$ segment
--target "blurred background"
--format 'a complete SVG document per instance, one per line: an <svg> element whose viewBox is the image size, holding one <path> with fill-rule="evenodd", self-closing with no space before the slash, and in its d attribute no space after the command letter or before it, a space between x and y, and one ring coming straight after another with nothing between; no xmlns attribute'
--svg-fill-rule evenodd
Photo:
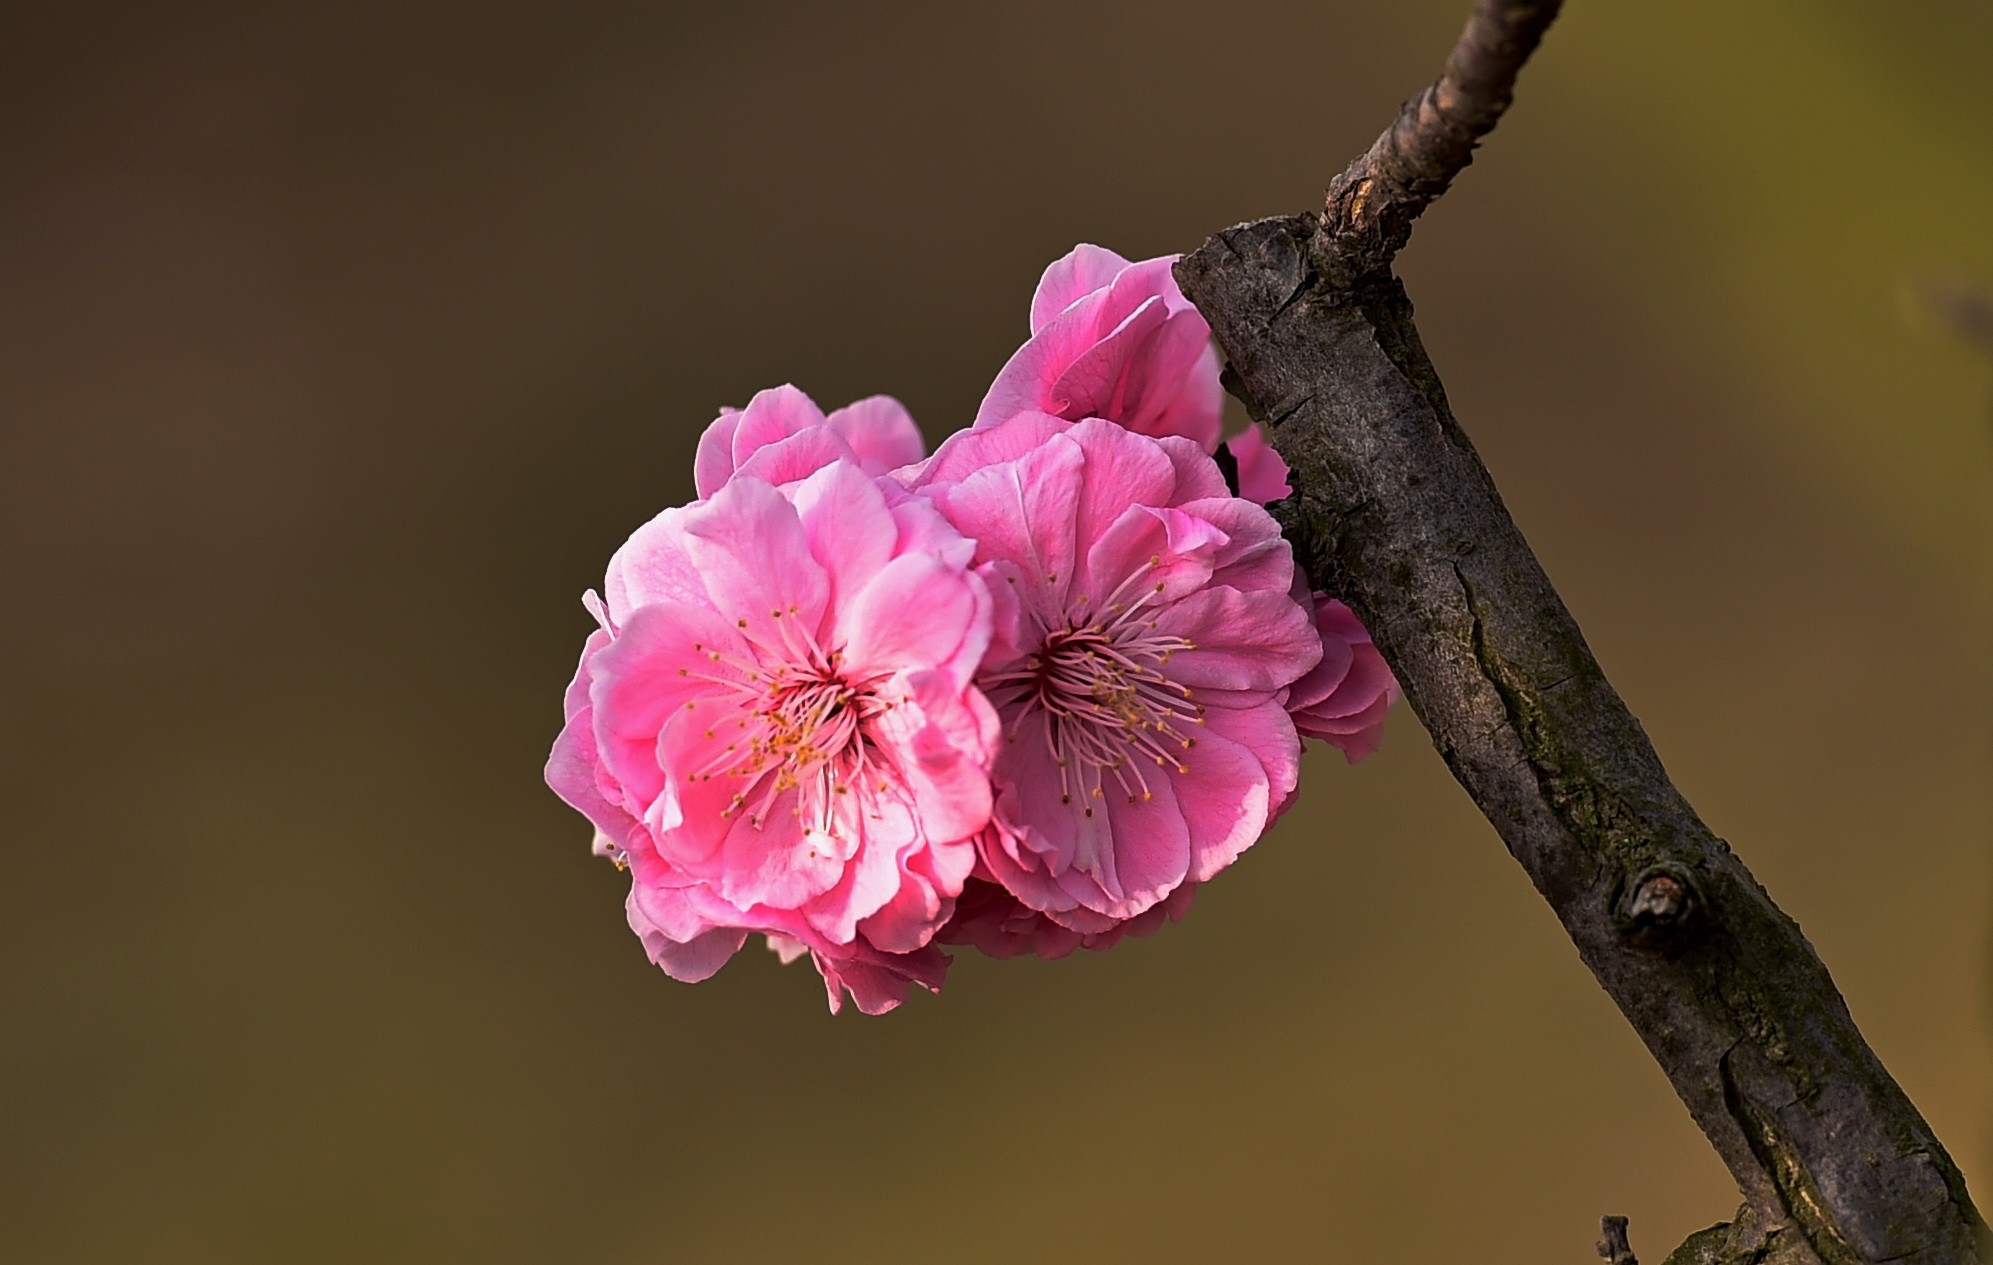
<svg viewBox="0 0 1993 1265"><path fill-rule="evenodd" d="M828 1016L815 975L752 947L714 981L687 988L651 969L620 913L625 884L539 777L588 619L577 600L630 529L691 493L691 445L716 408L791 379L828 407L880 390L901 396L935 439L963 424L1018 341L1038 271L1081 239L1137 257L1187 249L1230 222L1303 209L1442 62L1469 0L792 4L788 3L9 5L0 48L0 1257L25 1262L1378 1261L1590 1262L1600 1213L1626 1213L1646 1259L1735 1209L1734 1189L1658 1072L1404 709L1364 766L1313 754L1302 807L1159 936L1055 963L959 958L947 991L880 1019ZM1992 367L1905 298L1929 277L1993 286L1993 118L1983 84L1993 13L1981 0L1572 0L1480 161L1421 225L1402 266L1453 403L1607 667L1690 798L1807 930L1882 1056L1993 1205L1993 702Z"/></svg>

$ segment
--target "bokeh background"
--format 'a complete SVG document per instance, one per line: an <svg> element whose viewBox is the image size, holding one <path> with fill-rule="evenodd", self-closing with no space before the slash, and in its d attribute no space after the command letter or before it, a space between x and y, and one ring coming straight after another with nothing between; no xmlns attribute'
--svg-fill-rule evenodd
<svg viewBox="0 0 1993 1265"><path fill-rule="evenodd" d="M1311 756L1304 805L1161 935L1053 964L959 958L947 992L880 1019L828 1017L815 976L751 947L715 981L687 988L651 969L620 918L623 883L538 775L587 620L577 598L632 527L689 495L692 442L718 406L792 379L829 407L877 390L899 394L936 438L962 424L1017 341L1038 270L1081 239L1137 256L1187 249L1229 222L1301 209L1440 64L1468 0L1230 0L1226 3L314 3L12 4L0 24L0 1256L19 1262L816 1262L1589 1261L1599 1213L1628 1213L1643 1257L1732 1212L1735 1193L1667 1086L1403 708L1371 762ZM1993 279L1993 119L1983 83L1993 12L1976 0L1572 0L1483 157L1422 225L1402 265L1454 404L1605 664L1691 798L1809 932L1879 1052L1993 1202L1993 821L1989 821L1993 367L1915 314L1919 278Z"/></svg>

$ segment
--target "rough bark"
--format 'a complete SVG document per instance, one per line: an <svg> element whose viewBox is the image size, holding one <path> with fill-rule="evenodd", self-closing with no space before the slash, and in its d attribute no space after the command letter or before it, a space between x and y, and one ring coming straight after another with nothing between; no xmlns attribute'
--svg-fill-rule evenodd
<svg viewBox="0 0 1993 1265"><path fill-rule="evenodd" d="M1395 124L1331 186L1326 212L1245 224L1219 233L1176 266L1182 288L1210 321L1228 361L1227 380L1292 468L1296 495L1274 506L1315 585L1347 601L1364 620L1440 753L1548 902L1594 975L1633 1025L1735 1177L1745 1202L1736 1218L1695 1236L1668 1258L1670 1265L1752 1261L1833 1265L1952 1265L1985 1258L1988 1237L1955 1164L1858 1032L1826 969L1798 929L1674 788L1641 727L1607 681L1451 410L1390 263L1418 215L1448 184L1507 105L1515 75L1559 6L1527 0L1483 0L1440 80L1406 105Z"/></svg>

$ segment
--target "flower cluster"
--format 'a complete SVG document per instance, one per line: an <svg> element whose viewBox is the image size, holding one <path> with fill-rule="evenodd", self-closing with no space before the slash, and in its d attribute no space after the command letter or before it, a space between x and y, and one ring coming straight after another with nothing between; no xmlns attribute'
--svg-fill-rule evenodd
<svg viewBox="0 0 1993 1265"><path fill-rule="evenodd" d="M1084 245L1048 268L1031 305L1031 336L999 373L974 422L926 457L918 429L897 401L876 396L827 414L793 386L764 391L709 425L695 456L695 503L667 510L632 534L584 602L599 626L586 643L547 770L548 784L595 825L595 849L631 873L627 917L654 962L680 981L710 977L756 932L786 962L810 954L836 1012L847 993L866 1014L893 1009L914 984L939 989L952 943L1000 957L1104 948L1184 915L1195 890L1252 845L1296 796L1302 738L1320 738L1357 760L1376 748L1397 685L1353 612L1307 586L1264 503L1288 494L1286 466L1254 430L1230 440L1236 487L1213 458L1222 434L1218 367L1207 324L1175 286L1168 257L1135 263Z"/></svg>

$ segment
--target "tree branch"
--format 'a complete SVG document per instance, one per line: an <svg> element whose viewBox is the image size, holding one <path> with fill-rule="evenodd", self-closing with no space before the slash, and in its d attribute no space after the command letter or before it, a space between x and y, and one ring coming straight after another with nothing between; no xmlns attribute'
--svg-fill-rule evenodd
<svg viewBox="0 0 1993 1265"><path fill-rule="evenodd" d="M1332 257L1358 275L1385 267L1410 237L1413 222L1471 161L1474 149L1510 105L1516 76L1561 8L1562 0L1481 0L1436 81L1404 104L1395 122L1332 182L1326 200L1323 226L1333 246Z"/></svg>
<svg viewBox="0 0 1993 1265"><path fill-rule="evenodd" d="M1601 1239L1596 1245L1598 1255L1609 1265L1638 1265L1638 1261L1631 1248L1628 1236L1628 1218L1609 1215L1601 1218Z"/></svg>
<svg viewBox="0 0 1993 1265"><path fill-rule="evenodd" d="M1733 1174L1746 1201L1735 1220L1695 1236L1668 1259L1671 1265L1761 1262L1765 1265L1953 1265L1983 1257L1988 1237L1956 1166L1857 1030L1827 971L1794 924L1674 788L1640 726L1607 681L1451 410L1389 263L1418 213L1440 193L1508 103L1515 73L1556 11L1556 3L1483 0L1442 75L1335 184L1326 213L1273 219L1225 230L1176 265L1179 284L1210 322L1229 361L1226 379L1290 465L1297 494L1273 507L1315 585L1347 601L1364 620L1442 756L1549 903L1588 966L1637 1031Z"/></svg>

